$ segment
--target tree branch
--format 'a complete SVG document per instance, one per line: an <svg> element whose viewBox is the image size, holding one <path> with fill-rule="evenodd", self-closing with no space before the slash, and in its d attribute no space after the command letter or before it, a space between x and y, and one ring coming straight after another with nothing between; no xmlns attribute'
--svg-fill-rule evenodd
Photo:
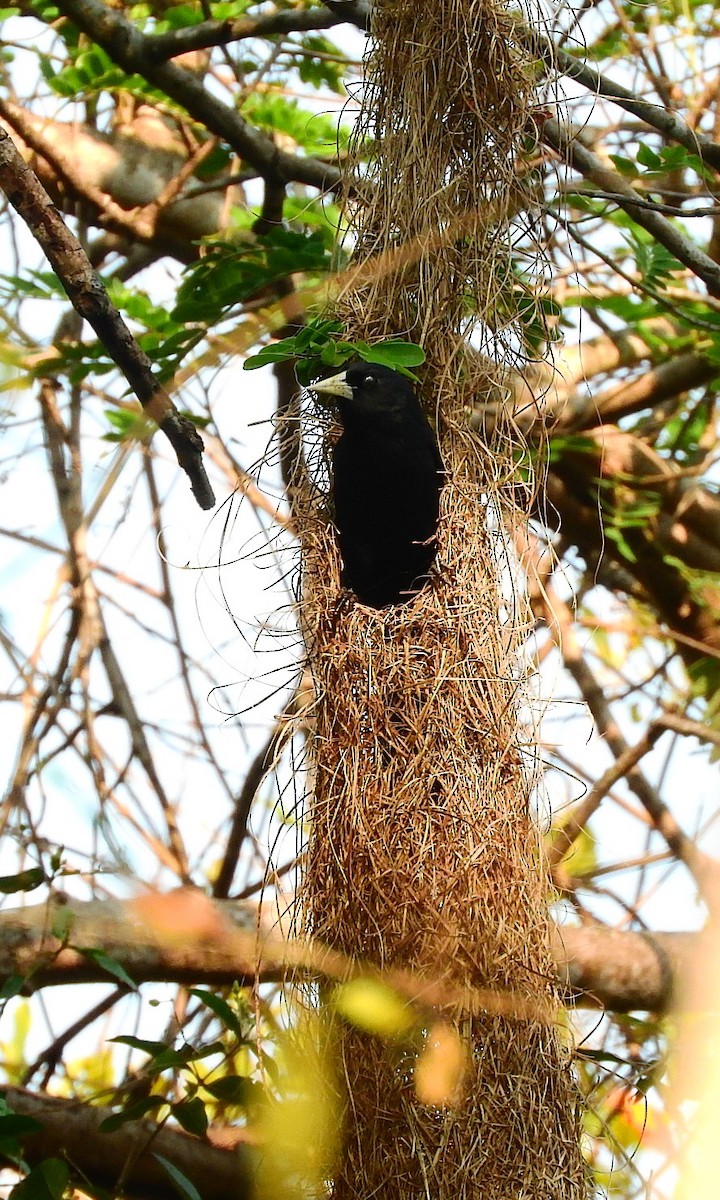
<svg viewBox="0 0 720 1200"><path fill-rule="evenodd" d="M679 117L662 106L642 99L616 82L610 80L592 67L571 55L534 30L527 30L528 41L550 69L559 69L561 73L577 81L596 96L609 100L635 116L670 140L678 143L716 169L720 171L720 146L705 134L692 129Z"/></svg>
<svg viewBox="0 0 720 1200"><path fill-rule="evenodd" d="M214 180L212 189L198 183L189 191L187 187L160 207L158 202L191 162L179 141L159 149L156 142L146 142L136 133L123 128L104 133L79 124L38 117L8 100L1 100L0 113L27 162L33 151L33 169L61 211L76 215L78 197L87 205L98 225L186 262L198 258L198 247L192 244L218 231L226 222L226 194L233 185L231 179ZM200 149L212 147L211 138Z"/></svg>
<svg viewBox="0 0 720 1200"><path fill-rule="evenodd" d="M705 284L710 295L720 298L720 266L687 238L661 214L645 209L642 205L643 198L615 171L606 165L601 158L582 145L573 131L553 118L542 125L542 140L556 151L565 162L614 198L616 203Z"/></svg>
<svg viewBox="0 0 720 1200"><path fill-rule="evenodd" d="M682 829L670 810L636 765L625 772L624 777L630 790L638 797L655 827L664 839L672 853L686 866L706 900L710 903L717 887L718 865L697 848L695 843ZM619 760L629 756L630 749L614 720L603 690L585 660L575 637L568 643L567 630L562 652L565 662L593 716L599 733L603 736L614 757Z"/></svg>
<svg viewBox="0 0 720 1200"><path fill-rule="evenodd" d="M122 1184L121 1195L144 1200L177 1200L177 1190L157 1156L165 1157L191 1182L205 1200L249 1200L254 1195L252 1151L237 1140L232 1149L224 1149L182 1131L160 1126L150 1119L129 1122L114 1132L106 1133L98 1128L116 1109L33 1093L21 1088L3 1087L4 1098L12 1112L35 1119L42 1125L42 1130L23 1139L23 1156L31 1166L49 1157L63 1157L72 1167L80 1189L88 1179L94 1187L114 1196L118 1185Z"/></svg>
<svg viewBox="0 0 720 1200"><path fill-rule="evenodd" d="M47 193L20 155L7 132L0 127L0 188L34 235L80 316L90 324L133 389L148 416L156 422L173 446L180 465L189 477L193 492L200 506L206 510L214 506L215 498L202 462L203 440L192 422L178 411L167 392L153 375L151 361L137 344L117 309L113 306L99 277L92 267L80 243L65 225Z"/></svg>
<svg viewBox="0 0 720 1200"><path fill-rule="evenodd" d="M369 0L323 0L324 5L341 19L350 22L363 31L369 31L371 18L371 5Z"/></svg>
<svg viewBox="0 0 720 1200"><path fill-rule="evenodd" d="M48 903L0 912L0 981L19 974L25 978L27 992L53 985L106 982L109 977L88 952L98 948L120 965L137 984L154 981L222 986L274 981L296 974L343 978L373 970L317 943L288 939L266 924L265 910L248 901L214 901L187 889L166 895L141 897L137 900L75 902L56 896ZM685 977L688 958L694 948L697 935L657 933L653 936L598 927L570 926L557 929L552 947L557 965L556 983L571 991L573 1003L623 1012L639 1009L666 1011L675 1000L676 985ZM472 1007L478 1004L522 1014L513 997L487 993L482 988L462 996L412 972L389 971L382 977L411 1002L426 1005ZM64 943L50 932L53 924L64 920L71 930ZM193 925L196 912L202 919Z"/></svg>
<svg viewBox="0 0 720 1200"><path fill-rule="evenodd" d="M226 898L229 894L242 847L247 831L251 808L258 790L269 772L276 766L286 743L299 726L292 720L304 706L311 702L308 697L312 695L311 685L304 679L298 690L272 728L265 743L249 765L245 779L234 804L234 810L222 860L213 888L213 895L220 899Z"/></svg>
<svg viewBox="0 0 720 1200"><path fill-rule="evenodd" d="M159 63L189 52L251 38L267 37L275 35L330 29L348 19L334 13L315 9L291 9L265 13L256 17L243 16L236 20L209 20L189 27L147 37L145 51L148 61Z"/></svg>
<svg viewBox="0 0 720 1200"><path fill-rule="evenodd" d="M645 1011L660 1013L684 1007L683 985L689 976L689 966L698 951L701 933L646 933L615 930L599 926L557 927L554 934L554 953L559 982L574 992L576 1004L599 1007L618 1013Z"/></svg>
<svg viewBox="0 0 720 1200"><path fill-rule="evenodd" d="M123 1194L136 1200L175 1200L175 1191L157 1156L165 1157L197 1188L205 1200L247 1200L253 1195L254 1149L243 1142L243 1130L232 1130L232 1149L221 1148L227 1141L226 1130L209 1130L206 1140L160 1125L150 1119L129 1122L112 1133L100 1132L100 1124L117 1110L107 1107L37 1094L18 1087L3 1088L4 1099L12 1112L35 1119L43 1129L23 1139L23 1156L31 1166L49 1157L61 1157L69 1162L79 1178L114 1195L118 1181L123 1180ZM641 1010L664 1013L674 1001L675 983L688 976L688 967L699 947L700 935L676 933L646 934L623 932L593 926L559 928L555 938L555 956L562 985L576 994L582 988L584 1001L620 1012Z"/></svg>
<svg viewBox="0 0 720 1200"><path fill-rule="evenodd" d="M581 412L577 413L577 420L570 427L578 429L589 423L596 425L616 422L624 417L684 395L693 388L701 386L715 380L720 372L719 364L694 351L676 356L635 378L609 387L593 396L585 396ZM555 426L552 433L559 432Z"/></svg>
<svg viewBox="0 0 720 1200"><path fill-rule="evenodd" d="M622 530L635 559L620 559L638 580L673 636L683 643L688 661L720 652L720 591L711 573L720 570L720 504L718 498L638 439L612 425L587 430L583 450L568 449L553 464L546 481L545 498L560 514L566 535L575 540L586 559L602 553L618 558L616 546L604 537L598 498L607 512L615 505L621 514L632 492L656 498L658 511L642 525ZM710 576L690 588L687 576L671 559L678 559L688 571L702 571ZM599 493L599 479L606 487Z"/></svg>
<svg viewBox="0 0 720 1200"><path fill-rule="evenodd" d="M228 144L263 177L285 182L296 181L324 190L336 186L341 178L339 168L314 158L290 154L279 149L270 138L253 127L234 110L210 94L191 72L171 63L157 64L148 50L149 39L115 9L107 8L97 0L59 0L60 11L109 54L113 61L129 73L138 73L178 103L196 120Z"/></svg>
<svg viewBox="0 0 720 1200"><path fill-rule="evenodd" d="M553 869L558 866L585 828L605 797L620 779L624 779L637 765L643 757L651 751L664 730L662 726L652 723L641 739L618 756L615 761L600 777L582 800L575 804L564 821L548 853L549 867Z"/></svg>

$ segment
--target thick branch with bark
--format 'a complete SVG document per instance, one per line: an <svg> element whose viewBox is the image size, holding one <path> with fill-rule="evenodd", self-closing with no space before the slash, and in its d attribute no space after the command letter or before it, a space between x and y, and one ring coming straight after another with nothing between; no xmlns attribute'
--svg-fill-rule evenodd
<svg viewBox="0 0 720 1200"><path fill-rule="evenodd" d="M615 81L611 80L588 64L568 53L534 31L528 30L528 40L540 55L551 70L557 69L562 74L580 83L593 94L616 104L662 134L667 139L685 147L688 151L701 157L709 165L720 171L720 145L704 134L692 128L676 114L655 103L644 100Z"/></svg>
<svg viewBox="0 0 720 1200"><path fill-rule="evenodd" d="M204 1200L249 1200L253 1194L253 1151L242 1143L242 1130L234 1130L232 1149L212 1144L212 1134L205 1140L176 1129L162 1127L152 1120L131 1121L113 1132L103 1132L99 1126L116 1111L108 1107L33 1093L21 1088L3 1088L5 1102L13 1113L35 1119L43 1128L23 1139L23 1158L32 1166L50 1157L63 1157L70 1165L75 1181L81 1189L86 1181L110 1195L120 1194L140 1200L177 1200L177 1189L158 1157L168 1160L199 1192Z"/></svg>
<svg viewBox="0 0 720 1200"><path fill-rule="evenodd" d="M692 933L646 933L619 931L600 926L558 927L555 937L555 956L559 981L570 989L578 1004L601 1007L611 1012L624 1013L635 1011L665 1012L684 1004L683 989L688 977L690 965L701 947L700 935Z"/></svg>
<svg viewBox="0 0 720 1200"><path fill-rule="evenodd" d="M337 186L341 173L337 167L314 158L291 154L282 150L265 134L255 128L236 111L212 95L191 72L172 63L157 64L152 46L152 41L116 10L106 7L97 0L60 0L59 8L79 29L105 50L115 63L129 73L138 73L183 107L188 114L225 142L262 177L280 182L299 182L324 190Z"/></svg>
<svg viewBox="0 0 720 1200"><path fill-rule="evenodd" d="M129 130L125 128L104 133L79 124L38 117L10 101L0 98L0 116L15 137L15 143L61 211L74 216L81 200L100 227L115 232L133 244L142 243L185 262L197 259L198 248L194 243L219 231L227 222L226 189L212 188L190 196L185 185L164 203L163 198L189 165L187 147L166 128L148 119ZM211 140L200 149L213 148Z"/></svg>
<svg viewBox="0 0 720 1200"><path fill-rule="evenodd" d="M42 1129L23 1139L23 1157L32 1166L50 1157L63 1157L79 1175L78 1184L87 1181L113 1194L121 1180L123 1194L138 1200L172 1200L176 1193L160 1159L169 1160L200 1192L204 1200L243 1200L253 1194L253 1180L257 1151L246 1143L243 1128L211 1128L204 1139L147 1120L130 1121L111 1133L102 1131L99 1126L117 1110L30 1092L22 1087L4 1088L4 1099L12 1112L35 1119ZM687 975L689 965L700 944L698 935L676 934L644 935L591 927L562 929L557 931L555 951L560 982L572 993L582 992L584 1003L601 1004L618 1012L644 1009L656 1012L666 1011L673 997L675 981ZM9 923L4 921L0 939L8 935ZM235 977L229 963L228 983ZM194 979L203 979L200 966Z"/></svg>
<svg viewBox="0 0 720 1200"><path fill-rule="evenodd" d="M121 1180L123 1194L138 1200L171 1200L175 1193L161 1160L169 1160L206 1200L225 1200L229 1195L241 1200L253 1194L253 1179L257 1150L247 1144L243 1128L211 1128L204 1139L146 1120L130 1121L110 1134L99 1127L116 1110L33 1093L18 1087L4 1088L4 1099L12 1112L35 1119L42 1129L23 1139L23 1157L32 1166L51 1156L68 1160L81 1186L84 1180L113 1194ZM673 1000L676 981L687 976L690 962L701 944L698 935L676 934L647 935L591 927L558 929L554 945L561 985L590 1004L599 1004L619 1012L642 1009L665 1012ZM0 928L0 944L12 935L12 914L5 913ZM226 963L227 983L238 977L238 962ZM196 945L198 960L194 980L202 979L202 950ZM88 905L96 913L90 920L95 922L99 905ZM26 912L47 914L44 907ZM233 905L234 914L244 911Z"/></svg>
<svg viewBox="0 0 720 1200"><path fill-rule="evenodd" d="M255 903L247 901L211 901L199 893L180 892L126 902L110 901L77 902L56 898L51 903L0 912L0 981L17 974L25 978L28 991L51 985L104 982L110 979L89 951L102 950L123 967L136 983L156 981L227 986L237 981L243 985L283 978L289 973L324 974L331 979L361 973L364 969L319 945L285 939L264 922ZM558 982L576 1004L603 1007L620 1012L641 1009L664 1012L673 1004L695 946L696 934L642 934L592 926L557 928L555 943ZM419 1004L458 1002L426 978L390 973L385 977L409 999ZM52 927L68 929L64 938L53 935ZM492 1005L492 998L483 997L483 1002Z"/></svg>

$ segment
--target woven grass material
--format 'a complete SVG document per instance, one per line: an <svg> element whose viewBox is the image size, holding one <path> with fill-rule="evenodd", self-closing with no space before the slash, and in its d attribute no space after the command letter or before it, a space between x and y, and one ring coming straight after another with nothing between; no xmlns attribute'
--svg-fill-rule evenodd
<svg viewBox="0 0 720 1200"><path fill-rule="evenodd" d="M586 1193L568 1058L557 1030L558 1005L552 989L546 878L540 865L539 836L528 811L530 776L517 717L522 687L517 656L527 617L521 600L509 601L505 541L492 527L510 499L512 428L487 447L467 431L466 406L491 383L494 368L466 349L468 296L485 324L497 332L512 321L507 309L508 217L518 202L512 155L527 124L533 94L507 12L491 0L382 0L374 6L374 46L359 129L378 139L364 191L352 212L358 247L338 307L351 337L408 336L422 343L428 356L421 395L438 424L448 481L443 491L437 575L411 603L376 612L340 598L337 548L312 494L300 498L299 518L304 544L304 625L317 692L311 829L300 892L304 926L314 938L379 965L415 968L458 988L488 987L534 1001L537 1019L458 1011L451 1016L468 1047L468 1067L459 1102L441 1107L420 1104L415 1093L413 1055L346 1029L338 1034L347 1086L345 1156L333 1184L334 1199L575 1200Z"/></svg>

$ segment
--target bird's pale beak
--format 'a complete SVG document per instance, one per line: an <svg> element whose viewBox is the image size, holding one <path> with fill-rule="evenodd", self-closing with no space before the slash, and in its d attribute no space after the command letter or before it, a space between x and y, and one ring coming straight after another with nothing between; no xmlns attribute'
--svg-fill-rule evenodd
<svg viewBox="0 0 720 1200"><path fill-rule="evenodd" d="M350 400L353 394L351 389L346 380L346 372L342 372L334 376L324 379L309 385L309 390L318 393Z"/></svg>

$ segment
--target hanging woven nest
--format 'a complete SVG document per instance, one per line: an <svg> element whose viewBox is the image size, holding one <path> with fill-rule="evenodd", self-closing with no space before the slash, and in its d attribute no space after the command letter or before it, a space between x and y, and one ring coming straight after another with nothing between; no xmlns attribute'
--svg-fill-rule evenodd
<svg viewBox="0 0 720 1200"><path fill-rule="evenodd" d="M511 422L497 427L492 446L468 430L467 409L501 380L503 349L517 342L508 233L510 219L521 205L514 160L531 126L533 75L507 9L489 0L378 0L373 7L373 41L356 142L373 148L350 207L354 252L336 310L350 337L373 341L395 335L417 341L427 353L420 395L437 427L446 471L435 576L411 602L376 611L341 598L337 550L324 513L308 490L298 507L304 558L303 618L317 697L310 832L301 893L302 920L307 933L355 958L432 977L460 998L448 1018L465 1048L465 1067L456 1095L445 1103L423 1103L416 1085L417 1051L389 1047L349 1027L337 1033L345 1082L345 1148L331 1194L339 1198L575 1200L586 1192L568 1053L559 1029L560 1005L553 989L547 905L549 890L529 805L532 757L519 718L523 684L519 650L528 625L524 602L513 594L507 525L526 518L513 510L516 450ZM506 1009L467 1001L479 988L514 1000Z"/></svg>

